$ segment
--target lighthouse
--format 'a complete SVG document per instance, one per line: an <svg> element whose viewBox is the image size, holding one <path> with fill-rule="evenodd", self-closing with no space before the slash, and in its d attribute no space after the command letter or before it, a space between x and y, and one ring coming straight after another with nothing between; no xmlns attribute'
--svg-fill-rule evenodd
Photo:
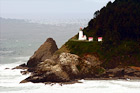
<svg viewBox="0 0 140 93"><path fill-rule="evenodd" d="M78 40L83 40L83 31L79 31L79 36Z"/></svg>
<svg viewBox="0 0 140 93"><path fill-rule="evenodd" d="M83 34L82 28L80 28L78 40L86 40L87 38L87 36Z"/></svg>

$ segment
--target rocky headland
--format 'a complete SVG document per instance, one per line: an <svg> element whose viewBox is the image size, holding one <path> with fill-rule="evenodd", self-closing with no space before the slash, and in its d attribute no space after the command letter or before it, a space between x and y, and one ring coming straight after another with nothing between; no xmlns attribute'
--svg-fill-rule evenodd
<svg viewBox="0 0 140 93"><path fill-rule="evenodd" d="M57 47L56 43L55 42L52 38L48 38L44 44L40 46L40 47L28 61L27 64L23 64L14 68L15 69L27 69L27 71L23 71L21 72L23 75L29 73L31 73L31 75L27 78L24 80L20 82L22 83L31 82L36 83L40 83L40 82L48 84L49 83L68 83L72 82L74 83L81 79L88 79L92 80L94 79L98 80L107 79L105 80L112 79L140 79L140 68L131 66L131 67L120 68L106 69L102 67L102 63L99 59L99 58L92 54L86 54L83 56L82 57L75 54L72 54L68 52L56 53L59 51L60 51Z"/></svg>
<svg viewBox="0 0 140 93"><path fill-rule="evenodd" d="M87 27L82 30L84 34L88 37L92 37L93 40L91 42L87 41L82 41L78 40L78 34L73 37L66 42L60 49L58 49L56 43L52 38L48 38L33 55L28 61L27 64L23 64L13 69L27 69L27 71L22 71L22 74L31 73L29 77L22 81L20 83L31 82L36 83L40 82L47 83L51 82L55 83L64 82L62 83L75 82L81 79L128 79L140 79L140 19L140 0L116 0L113 2L108 2L108 4L100 10L96 11L94 14L94 18L90 20ZM98 37L103 37L100 43L97 39Z"/></svg>

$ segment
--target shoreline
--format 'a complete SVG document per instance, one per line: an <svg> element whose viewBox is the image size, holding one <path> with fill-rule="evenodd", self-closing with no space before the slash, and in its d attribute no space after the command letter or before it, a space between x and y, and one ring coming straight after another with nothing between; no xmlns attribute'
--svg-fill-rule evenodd
<svg viewBox="0 0 140 93"><path fill-rule="evenodd" d="M90 78L80 78L80 75L79 77L69 81L64 81L60 82L62 81L56 82L49 82L51 81L45 82L47 81L43 82L34 82L26 80L28 81L25 80L27 79L22 80L20 83L32 82L33 83L44 83L45 85L48 84L58 84L62 85L65 84L63 85L68 84L82 83L81 80L123 80L127 81L132 80L140 80L140 77L136 76L132 76L126 75L125 74L119 77L120 76L114 76L115 74L114 75L112 74L111 73L112 76L108 76L110 75L109 73L108 75L106 70L106 73L107 74L105 74L101 76L96 77L98 76L94 76ZM26 65L24 64L22 64L18 66L11 69L12 70L19 69L24 70L19 72L23 75L26 75L30 73L32 77L33 73L34 74L36 73L34 71L30 71L30 68L26 67ZM134 71L130 73L134 73L137 71ZM118 73L117 70L116 72L112 72L114 73ZM6 67L5 70L7 69ZM121 67L120 69L122 69ZM106 75L106 78L105 76Z"/></svg>

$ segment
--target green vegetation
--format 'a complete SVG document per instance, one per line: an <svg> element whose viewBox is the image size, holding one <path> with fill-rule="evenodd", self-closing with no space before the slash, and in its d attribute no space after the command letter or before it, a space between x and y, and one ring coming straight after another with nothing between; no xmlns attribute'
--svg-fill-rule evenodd
<svg viewBox="0 0 140 93"><path fill-rule="evenodd" d="M120 67L131 66L140 66L140 1L138 0L116 0L112 3L113 2L110 2L104 7L102 9L95 12L94 17L89 23L87 27L83 30L85 35L86 34L88 37L91 36L95 38L94 42L81 41L77 41L76 38L78 38L78 35L77 35L68 41L65 45L67 49L70 52L78 55L81 56L85 54L93 54L97 56L103 62L102 66L105 68L112 68L122 66ZM103 42L97 42L97 37L101 37L99 36L103 37Z"/></svg>
<svg viewBox="0 0 140 93"><path fill-rule="evenodd" d="M100 53L101 51L101 42L92 42L82 41L78 41L68 40L70 41L66 42L66 45L68 49L69 49L71 53L76 54L80 56L84 55L82 54L91 53L96 53L96 52Z"/></svg>
<svg viewBox="0 0 140 93"><path fill-rule="evenodd" d="M68 49L71 53L76 54L80 56L83 56L85 54L93 54L100 58L101 62L102 60L103 62L102 66L106 68L113 68L117 66L140 66L140 47L138 43L137 42L129 41L122 41L120 45L112 46L108 46L108 49L107 47L106 49L107 45L106 47L102 42L93 42L77 41L70 40L65 44Z"/></svg>

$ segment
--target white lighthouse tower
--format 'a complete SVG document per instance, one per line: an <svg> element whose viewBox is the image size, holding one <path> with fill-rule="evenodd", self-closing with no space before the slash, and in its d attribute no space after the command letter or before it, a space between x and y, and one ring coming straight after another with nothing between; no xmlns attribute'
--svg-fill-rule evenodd
<svg viewBox="0 0 140 93"><path fill-rule="evenodd" d="M79 31L79 36L78 40L83 40L83 31Z"/></svg>
<svg viewBox="0 0 140 93"><path fill-rule="evenodd" d="M80 28L78 40L86 40L87 39L86 35L83 35L83 33L82 28Z"/></svg>

